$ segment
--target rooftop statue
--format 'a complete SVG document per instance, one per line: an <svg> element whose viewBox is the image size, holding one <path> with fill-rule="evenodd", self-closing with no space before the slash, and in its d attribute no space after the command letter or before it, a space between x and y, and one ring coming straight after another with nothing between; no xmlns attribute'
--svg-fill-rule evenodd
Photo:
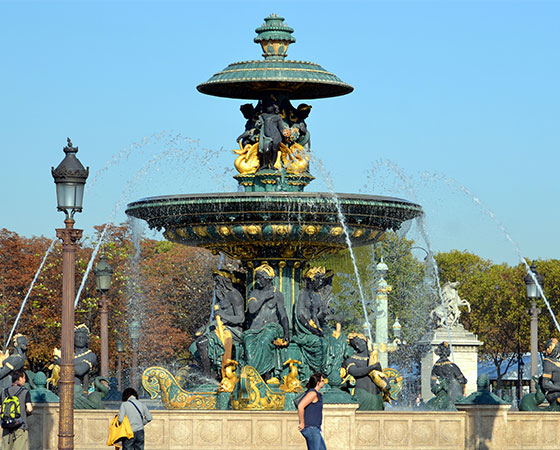
<svg viewBox="0 0 560 450"><path fill-rule="evenodd" d="M18 370L23 369L26 360L26 356L28 341L27 337L21 334L16 334L12 339L12 350L11 355L8 350L5 355L0 352L0 389L4 389L12 385L11 374L14 370Z"/></svg>
<svg viewBox="0 0 560 450"><path fill-rule="evenodd" d="M469 312L471 311L470 303L466 300L460 298L456 289L460 283L458 282L446 282L443 286L441 291L445 306L445 310L443 305L438 305L435 309L431 311L430 316L435 323L436 327L441 328L447 327L452 328L459 325L459 320L461 313L459 307L466 306Z"/></svg>

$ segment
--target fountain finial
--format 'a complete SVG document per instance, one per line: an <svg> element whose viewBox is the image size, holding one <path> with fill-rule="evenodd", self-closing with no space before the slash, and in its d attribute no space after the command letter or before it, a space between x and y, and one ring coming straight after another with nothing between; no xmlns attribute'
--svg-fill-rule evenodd
<svg viewBox="0 0 560 450"><path fill-rule="evenodd" d="M275 14L272 14L265 18L265 23L260 27L255 30L258 36L254 38L254 42L260 44L263 50L263 55L266 60L284 60L287 55L288 46L297 40L292 35L293 29L283 23L285 19Z"/></svg>

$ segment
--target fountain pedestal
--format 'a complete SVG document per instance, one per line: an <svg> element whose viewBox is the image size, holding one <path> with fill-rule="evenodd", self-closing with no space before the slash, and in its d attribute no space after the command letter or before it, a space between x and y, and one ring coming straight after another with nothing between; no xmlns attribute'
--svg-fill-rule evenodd
<svg viewBox="0 0 560 450"><path fill-rule="evenodd" d="M419 343L426 346L427 350L421 360L421 393L425 402L434 396L430 388L430 380L432 367L438 358L434 352L437 346L442 342L451 340L452 347L454 356L450 358L461 370L467 379L466 391L465 396L476 391L477 387L476 383L478 374L477 370L478 360L478 348L484 343L478 340L477 336L464 328L461 324L457 324L448 331L446 328L438 328L423 338Z"/></svg>

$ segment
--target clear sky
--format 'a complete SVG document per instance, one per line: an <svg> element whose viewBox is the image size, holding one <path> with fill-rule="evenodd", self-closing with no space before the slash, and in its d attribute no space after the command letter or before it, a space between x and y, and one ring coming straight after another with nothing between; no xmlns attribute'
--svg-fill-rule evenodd
<svg viewBox="0 0 560 450"><path fill-rule="evenodd" d="M560 74L560 2L518 1L299 1L265 2L232 1L20 2L0 2L0 130L2 203L0 225L25 236L42 235L53 238L55 228L63 226L63 214L56 211L55 188L50 170L62 160L67 135L79 148L78 158L90 168L83 213L76 215L76 225L92 236L93 226L110 221L123 222L126 202L153 195L237 190L233 169L235 140L245 125L238 108L244 101L211 97L198 93L196 86L232 62L262 58L260 47L253 43L254 31L271 12L285 17L298 41L289 48L288 58L316 62L356 88L349 96L307 102L314 106L307 122L312 136L312 149L325 168L322 174L316 161L311 171L318 178L306 190L328 190L327 174L336 191L398 196L422 203L427 215L427 229L433 250L466 249L497 262L518 263L515 250L488 212L493 213L525 255L531 258L558 258L560 254L558 197ZM486 207L479 207L465 191L472 192ZM425 246L413 226L410 236Z"/></svg>

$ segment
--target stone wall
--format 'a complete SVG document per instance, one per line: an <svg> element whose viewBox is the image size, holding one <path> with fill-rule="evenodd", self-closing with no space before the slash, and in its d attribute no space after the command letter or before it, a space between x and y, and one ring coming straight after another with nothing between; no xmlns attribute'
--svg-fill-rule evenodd
<svg viewBox="0 0 560 450"><path fill-rule="evenodd" d="M444 449L453 450L501 450L558 449L560 440L560 413L530 413L508 412L509 407L463 406L461 412L363 412L355 410L356 405L324 405L324 436L329 450L366 450L411 449L418 450ZM296 412L187 411L173 411L157 410L152 412L154 420L146 426L146 450L176 450L180 449L197 450L306 450L305 441L297 429L298 420ZM116 411L75 411L75 449L88 450L107 449L106 442L109 423ZM36 406L31 422L30 450L57 450L58 406Z"/></svg>

